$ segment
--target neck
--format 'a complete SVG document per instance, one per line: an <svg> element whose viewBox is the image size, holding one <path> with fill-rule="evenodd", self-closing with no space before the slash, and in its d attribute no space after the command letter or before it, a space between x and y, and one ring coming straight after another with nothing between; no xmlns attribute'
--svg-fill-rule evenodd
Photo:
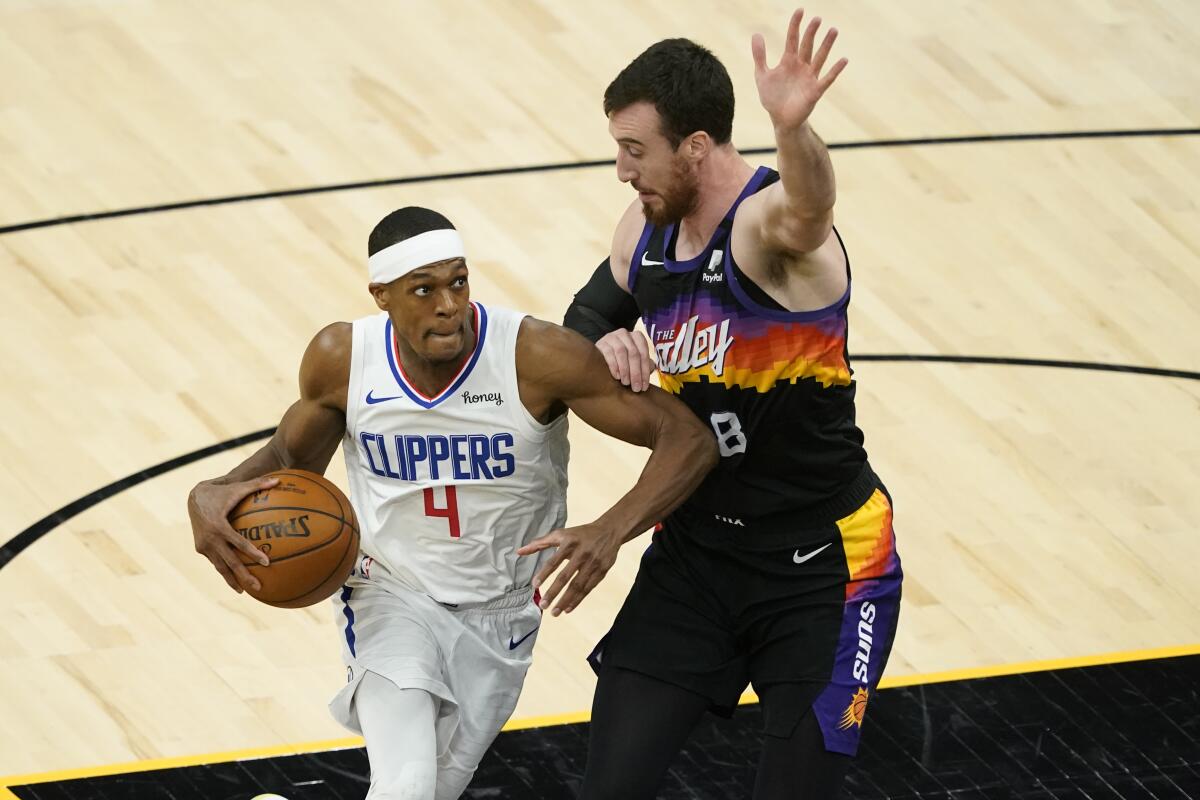
<svg viewBox="0 0 1200 800"><path fill-rule="evenodd" d="M688 250L704 248L717 227L756 170L729 144L712 151L699 167L699 201L696 208L681 220L679 226L679 242L685 245Z"/></svg>
<svg viewBox="0 0 1200 800"><path fill-rule="evenodd" d="M431 399L442 392L456 376L473 353L477 343L477 336L474 324L468 324L463 351L453 358L445 361L431 361L409 346L408 342L393 332L400 367L407 380L422 394Z"/></svg>

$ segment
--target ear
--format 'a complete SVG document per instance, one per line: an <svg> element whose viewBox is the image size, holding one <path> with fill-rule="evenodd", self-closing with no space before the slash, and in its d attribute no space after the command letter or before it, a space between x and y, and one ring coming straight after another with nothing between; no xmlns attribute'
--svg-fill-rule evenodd
<svg viewBox="0 0 1200 800"><path fill-rule="evenodd" d="M713 149L713 140L705 131L697 131L685 138L680 144L679 152L686 158L693 161L699 161L705 158Z"/></svg>
<svg viewBox="0 0 1200 800"><path fill-rule="evenodd" d="M381 310L388 311L389 289L389 284L374 283L370 283L368 289L377 305Z"/></svg>

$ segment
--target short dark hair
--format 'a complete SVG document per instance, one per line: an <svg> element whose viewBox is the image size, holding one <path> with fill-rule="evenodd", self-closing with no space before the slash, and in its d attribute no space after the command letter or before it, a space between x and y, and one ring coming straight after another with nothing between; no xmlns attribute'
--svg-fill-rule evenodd
<svg viewBox="0 0 1200 800"><path fill-rule="evenodd" d="M675 38L660 41L648 48L623 69L607 88L604 95L604 108L606 116L640 101L652 102L663 121L663 133L675 148L686 137L697 131L705 131L718 145L730 142L734 109L733 86L726 69L711 51L685 38Z"/></svg>
<svg viewBox="0 0 1200 800"><path fill-rule="evenodd" d="M409 206L399 209L390 213L377 223L369 235L368 244L368 257L394 244L425 232L456 228L444 215L426 208Z"/></svg>

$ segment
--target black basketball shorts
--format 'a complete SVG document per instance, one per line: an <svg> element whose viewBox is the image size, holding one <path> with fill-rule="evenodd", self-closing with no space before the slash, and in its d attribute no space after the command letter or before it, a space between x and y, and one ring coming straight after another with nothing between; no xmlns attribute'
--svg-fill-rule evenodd
<svg viewBox="0 0 1200 800"><path fill-rule="evenodd" d="M749 682L761 694L770 686L772 702L763 706L767 733L786 737L809 707L814 709L829 751L855 755L867 705L886 666L899 614L902 574L892 526L892 505L885 489L880 485L860 507L845 517L821 525L798 523L793 531L754 532L725 521L697 521L697 515L674 515L653 537L627 599L609 631L589 657L596 671L603 664L636 671L708 697L714 712L729 715Z"/></svg>

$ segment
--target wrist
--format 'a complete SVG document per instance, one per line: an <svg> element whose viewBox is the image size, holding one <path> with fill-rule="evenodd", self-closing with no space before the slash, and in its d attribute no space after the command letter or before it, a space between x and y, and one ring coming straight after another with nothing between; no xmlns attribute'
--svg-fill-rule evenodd
<svg viewBox="0 0 1200 800"><path fill-rule="evenodd" d="M782 122L772 119L773 129L777 142L786 139L791 139L800 136L806 136L811 134L812 130L807 117L799 123L789 122Z"/></svg>
<svg viewBox="0 0 1200 800"><path fill-rule="evenodd" d="M633 531L637 524L635 520L629 518L625 515L621 514L619 508L613 508L596 520L594 526L598 531L598 536L610 543L614 543L619 546L632 537Z"/></svg>

